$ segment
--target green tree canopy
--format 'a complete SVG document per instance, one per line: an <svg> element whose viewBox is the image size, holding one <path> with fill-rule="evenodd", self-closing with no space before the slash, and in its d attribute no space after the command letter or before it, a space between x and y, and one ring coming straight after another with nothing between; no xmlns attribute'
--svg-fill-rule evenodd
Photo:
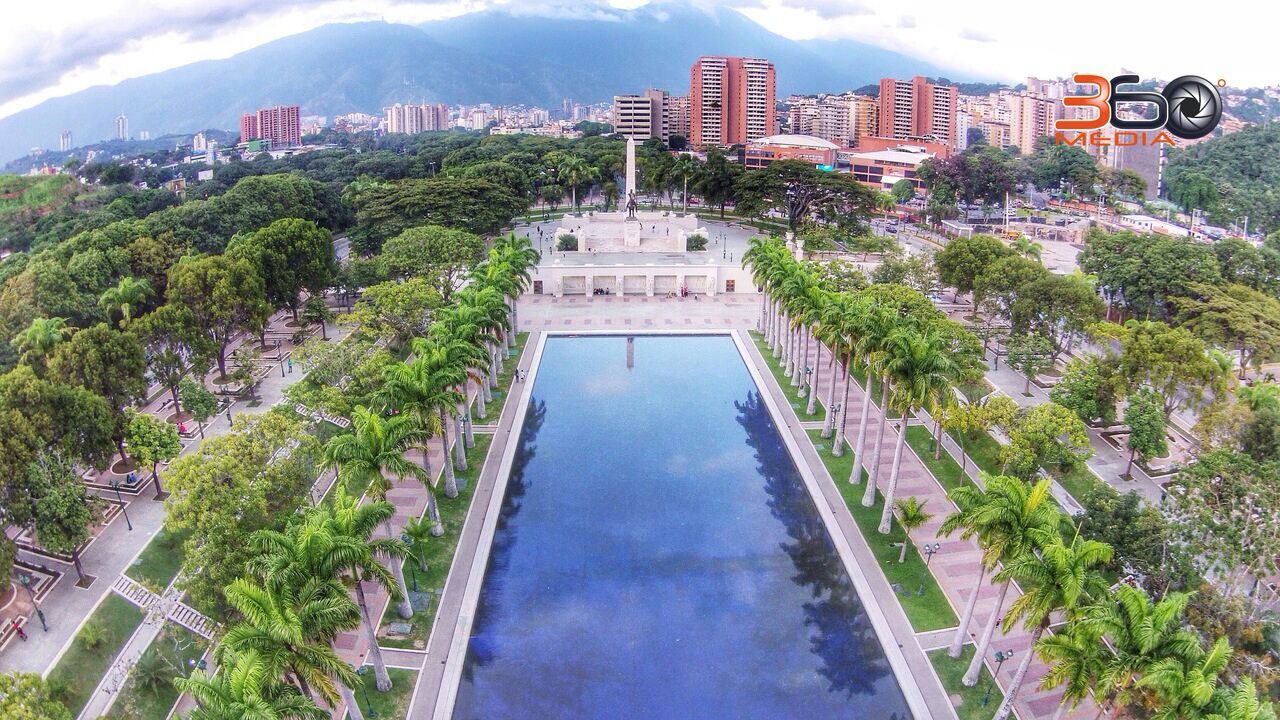
<svg viewBox="0 0 1280 720"><path fill-rule="evenodd" d="M451 229L436 225L428 225L409 229L385 242L380 256L386 268L391 274L402 277L420 277L430 283L446 302L472 267L484 257L485 245L481 238L469 232Z"/></svg>

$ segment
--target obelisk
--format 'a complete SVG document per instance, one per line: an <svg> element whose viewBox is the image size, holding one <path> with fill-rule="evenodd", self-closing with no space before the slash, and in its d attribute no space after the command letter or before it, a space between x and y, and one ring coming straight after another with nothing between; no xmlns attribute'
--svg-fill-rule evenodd
<svg viewBox="0 0 1280 720"><path fill-rule="evenodd" d="M630 198L632 193L635 193L638 199L638 189L636 181L636 145L634 137L628 136L626 147L626 156L625 185L622 197L626 203L626 199Z"/></svg>

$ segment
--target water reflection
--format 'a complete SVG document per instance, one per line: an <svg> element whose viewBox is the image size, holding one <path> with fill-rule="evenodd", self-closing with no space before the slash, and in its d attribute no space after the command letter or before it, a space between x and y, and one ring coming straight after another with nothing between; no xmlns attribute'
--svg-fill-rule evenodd
<svg viewBox="0 0 1280 720"><path fill-rule="evenodd" d="M623 337L549 338L519 442L479 601L454 715L459 720L502 718L863 718L881 720L909 717L899 688L827 533L732 341L726 337L639 337L632 342Z"/></svg>

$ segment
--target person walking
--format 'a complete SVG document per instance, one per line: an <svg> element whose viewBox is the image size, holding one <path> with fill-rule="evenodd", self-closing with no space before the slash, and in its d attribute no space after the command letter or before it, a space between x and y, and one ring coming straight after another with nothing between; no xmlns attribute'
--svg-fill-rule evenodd
<svg viewBox="0 0 1280 720"><path fill-rule="evenodd" d="M21 640L26 641L28 637L23 628L19 623L16 617L11 620L11 626Z"/></svg>

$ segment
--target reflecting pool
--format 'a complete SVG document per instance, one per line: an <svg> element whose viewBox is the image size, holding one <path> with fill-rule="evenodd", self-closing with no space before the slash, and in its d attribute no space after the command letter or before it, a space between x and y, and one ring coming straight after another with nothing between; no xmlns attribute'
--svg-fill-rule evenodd
<svg viewBox="0 0 1280 720"><path fill-rule="evenodd" d="M485 573L453 716L457 720L534 719L848 718L899 719L911 717L882 648L824 525L731 337L722 336L547 337Z"/></svg>

